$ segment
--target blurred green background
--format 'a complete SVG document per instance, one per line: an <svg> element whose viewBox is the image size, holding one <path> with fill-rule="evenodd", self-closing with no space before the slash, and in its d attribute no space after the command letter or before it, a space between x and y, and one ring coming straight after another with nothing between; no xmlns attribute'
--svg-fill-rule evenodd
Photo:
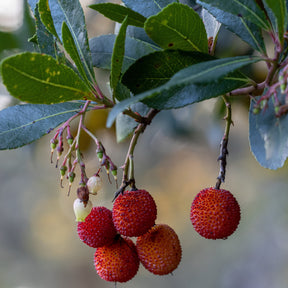
<svg viewBox="0 0 288 288"><path fill-rule="evenodd" d="M233 103L233 115L234 125L231 130L226 181L222 187L231 191L239 202L242 212L242 219L236 232L226 240L207 240L201 237L194 231L189 218L191 204L195 196L201 189L215 185L219 167L217 161L224 125L221 100L211 100L178 110L161 112L140 139L135 152L135 163L137 186L147 190L153 195L158 207L157 223L167 223L178 233L183 249L182 261L173 275L161 276L154 276L140 267L139 273L129 282L116 286L130 288L158 287L235 288L288 288L288 215L287 166L276 171L271 171L260 167L249 150L248 135L248 99L236 99ZM114 284L100 279L94 269L93 262L94 249L88 247L78 239L75 219L72 207L77 186L77 180L72 188L71 195L67 197L68 187L60 188L59 181L59 172L50 161L50 143L51 134L28 146L15 150L0 152L0 288L68 288L114 287ZM6 32L0 34L0 58L19 51L32 48L26 40L33 35L33 22L27 20L21 27L16 23L16 31L4 25L8 23L0 9L1 29ZM105 130L105 113L97 111L89 114L87 124L102 141L108 154L119 167L123 164L129 142L116 144L114 129ZM110 33L114 30L113 23L85 7L94 1L82 1L87 19L89 37ZM229 55L248 53L248 47L230 33L222 29L219 37L218 54ZM104 190L92 199L95 205L111 208L116 184L110 184L103 171ZM88 175L95 173L100 166L95 156L95 145L86 137L82 142ZM16 103L1 85L0 90L0 109ZM251 71L257 79L261 79L266 70L258 66ZM12 17L12 5L3 12ZM104 79L108 75L98 74ZM20 8L24 7L19 0Z"/></svg>

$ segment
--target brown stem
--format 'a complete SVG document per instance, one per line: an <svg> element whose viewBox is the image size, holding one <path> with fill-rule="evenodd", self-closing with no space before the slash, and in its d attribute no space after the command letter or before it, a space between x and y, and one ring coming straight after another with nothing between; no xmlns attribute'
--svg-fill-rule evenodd
<svg viewBox="0 0 288 288"><path fill-rule="evenodd" d="M227 161L228 149L227 150L228 143L228 139L224 138L223 138L220 145L220 155L217 160L220 161L220 167L219 174L217 178L217 183L216 181L215 189L220 189L221 184L224 182L225 182L226 171Z"/></svg>
<svg viewBox="0 0 288 288"><path fill-rule="evenodd" d="M138 124L138 125L134 131L133 135L131 139L130 143L126 156L124 164L122 167L123 168L123 172L122 183L118 191L116 191L114 199L115 200L120 193L123 193L126 188L129 184L132 188L136 188L134 179L129 179L129 174L134 175L134 171L133 163L131 163L136 145L138 141L139 136L145 131L146 127L150 124L153 119L160 111L155 109L151 109L147 114L145 117L140 116L142 119L142 123ZM129 166L130 168L130 174L129 171Z"/></svg>
<svg viewBox="0 0 288 288"><path fill-rule="evenodd" d="M256 90L263 90L265 88L266 82L266 81L263 82L258 84L256 82L255 85L250 86L236 89L227 94L229 95L227 96L233 96L244 95L248 95Z"/></svg>
<svg viewBox="0 0 288 288"><path fill-rule="evenodd" d="M223 99L225 103L226 107L226 115L224 119L226 120L226 125L224 135L221 142L220 147L220 155L217 160L220 162L220 168L219 173L215 187L215 189L220 189L221 183L225 182L226 172L227 161L228 151L228 143L229 135L231 124L233 124L232 117L232 112L231 105L227 97L223 95Z"/></svg>
<svg viewBox="0 0 288 288"><path fill-rule="evenodd" d="M139 114L138 114L133 111L129 109L127 109L123 111L122 114L130 116L130 117L135 119L136 122L143 123L145 122L145 117L143 117Z"/></svg>

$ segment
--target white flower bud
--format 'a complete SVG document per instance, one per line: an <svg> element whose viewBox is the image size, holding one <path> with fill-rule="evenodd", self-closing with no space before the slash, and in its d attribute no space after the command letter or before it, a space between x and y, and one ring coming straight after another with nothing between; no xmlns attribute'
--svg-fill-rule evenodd
<svg viewBox="0 0 288 288"><path fill-rule="evenodd" d="M90 177L87 183L87 185L88 189L91 194L96 195L102 188L103 184L101 178L99 176L95 176L95 175L91 177Z"/></svg>
<svg viewBox="0 0 288 288"><path fill-rule="evenodd" d="M73 206L76 219L77 222L84 222L86 218L90 213L92 209L92 203L89 199L85 206L84 202L77 198L74 202Z"/></svg>

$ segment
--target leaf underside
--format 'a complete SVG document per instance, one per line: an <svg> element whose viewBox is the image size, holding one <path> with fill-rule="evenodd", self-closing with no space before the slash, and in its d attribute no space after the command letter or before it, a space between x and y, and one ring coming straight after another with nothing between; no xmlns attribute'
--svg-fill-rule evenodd
<svg viewBox="0 0 288 288"><path fill-rule="evenodd" d="M61 103L50 105L34 104L18 105L10 107L0 111L0 150L10 149L14 149L28 144L51 132L57 126L67 120L78 112L83 104L77 103Z"/></svg>
<svg viewBox="0 0 288 288"><path fill-rule="evenodd" d="M270 29L270 25L265 14L254 0L253 1L249 0L201 0L201 2L204 2L211 5L212 6L242 18L242 17L258 26L263 29L268 30Z"/></svg>
<svg viewBox="0 0 288 288"><path fill-rule="evenodd" d="M41 53L47 54L52 56L52 57L56 58L56 42L53 35L48 31L42 22L39 13L38 9L36 7L35 12L36 31L37 39L37 43Z"/></svg>
<svg viewBox="0 0 288 288"><path fill-rule="evenodd" d="M139 13L140 13L146 17L157 14L159 12L168 5L172 3L179 2L176 0L144 0L146 1L140 0L123 0L122 2L128 7L133 10Z"/></svg>
<svg viewBox="0 0 288 288"><path fill-rule="evenodd" d="M271 98L268 103L268 108L263 110L258 114L253 113L254 104L252 101L250 105L249 120L249 132L250 148L252 152L256 159L259 163L263 167L275 170L283 166L288 156L288 114L284 115L279 118L275 117L275 111L273 102ZM285 103L285 95L281 94L280 90L277 91L277 96L280 102L281 103Z"/></svg>
<svg viewBox="0 0 288 288"><path fill-rule="evenodd" d="M88 37L85 20L84 13L81 5L79 0L48 0L55 29L60 40L62 41L62 26L64 21L66 23L70 31L77 49L83 65L87 76L92 83L95 77L92 64L91 53L90 53Z"/></svg>
<svg viewBox="0 0 288 288"><path fill-rule="evenodd" d="M90 39L90 43L92 58L93 66L104 69L111 70L111 61L116 35L111 34L109 35L103 35ZM125 50L122 68L122 72L124 72L138 59L159 49L149 43L133 38L126 36L125 45Z"/></svg>
<svg viewBox="0 0 288 288"><path fill-rule="evenodd" d="M198 2L206 9L220 22L229 30L237 35L244 41L256 50L261 52L265 52L265 46L261 30L258 26L251 22L247 21L247 18L239 17L230 13L226 12L200 1Z"/></svg>

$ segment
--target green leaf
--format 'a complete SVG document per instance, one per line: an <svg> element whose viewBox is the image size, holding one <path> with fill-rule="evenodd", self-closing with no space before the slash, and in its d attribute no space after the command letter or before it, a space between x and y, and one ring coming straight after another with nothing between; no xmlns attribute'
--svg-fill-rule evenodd
<svg viewBox="0 0 288 288"><path fill-rule="evenodd" d="M232 57L213 60L200 63L191 66L180 71L171 78L169 86L179 85L194 84L203 84L215 81L244 66L257 62L264 60L260 57L246 56L239 56L237 57Z"/></svg>
<svg viewBox="0 0 288 288"><path fill-rule="evenodd" d="M92 83L95 77L92 64L91 53L90 51L86 26L83 10L78 0L48 0L55 29L60 39L62 40L62 24L64 21L67 25L72 35L80 57L84 65L86 74Z"/></svg>
<svg viewBox="0 0 288 288"><path fill-rule="evenodd" d="M208 53L208 44L206 31L202 20L194 10L186 5L178 3L173 3L169 5L156 15L149 17L145 23L145 30L149 37L156 43L165 49L179 49L189 51L199 51Z"/></svg>
<svg viewBox="0 0 288 288"><path fill-rule="evenodd" d="M113 91L115 89L119 81L121 73L124 56L125 51L125 47L126 31L128 24L128 17L126 16L121 26L118 34L115 40L115 42L112 55L111 72L110 79L110 85Z"/></svg>
<svg viewBox="0 0 288 288"><path fill-rule="evenodd" d="M111 61L116 35L111 34L109 35L103 35L90 39L90 43L92 58L93 66L104 69L111 70ZM134 63L138 59L150 53L154 52L159 49L159 48L148 43L137 39L126 36L125 45L125 51L122 68L122 72L126 71L130 65Z"/></svg>
<svg viewBox="0 0 288 288"><path fill-rule="evenodd" d="M128 116L123 114L119 114L116 119L116 138L118 143L123 141L132 134L135 128L137 127L138 123L132 118ZM131 105L131 109L135 112L139 113L140 115L144 116L148 113L149 109L150 108L140 102L133 105Z"/></svg>
<svg viewBox="0 0 288 288"><path fill-rule="evenodd" d="M119 101L122 101L123 100L131 97L131 91L124 85L120 82L118 82L118 84L114 90L113 93L114 93L114 97Z"/></svg>
<svg viewBox="0 0 288 288"><path fill-rule="evenodd" d="M199 5L200 4L206 9L220 22L229 30L237 35L244 41L256 50L260 52L265 52L265 46L263 38L261 29L256 25L246 20L245 18L237 16L221 10L205 3L199 1Z"/></svg>
<svg viewBox="0 0 288 288"><path fill-rule="evenodd" d="M134 38L138 40L152 44L152 45L160 48L146 33L144 29L139 27L132 26L128 26L127 31L127 36Z"/></svg>
<svg viewBox="0 0 288 288"><path fill-rule="evenodd" d="M119 5L112 3L100 3L98 4L90 5L89 7L97 11L102 14L106 17L116 22L122 23L124 20L127 15L128 17L128 25L131 25L139 27L144 27L144 23L147 19L145 17L129 8Z"/></svg>
<svg viewBox="0 0 288 288"><path fill-rule="evenodd" d="M179 2L176 0L144 0L146 1L140 0L123 0L122 2L128 7L137 12L140 13L146 17L157 14L159 12L164 8L170 4L172 3Z"/></svg>
<svg viewBox="0 0 288 288"><path fill-rule="evenodd" d="M239 80L234 79L237 77L226 77L218 80L218 82L212 82L214 83L199 85L201 84L193 84L182 87L183 86L174 86L166 90L164 88L165 85L161 86L162 90L161 92L158 92L156 88L147 92L142 93L131 98L124 100L118 104L114 106L109 115L107 121L107 127L111 127L114 121L118 114L124 111L127 107L139 102L142 101L148 106L159 110L180 108L185 106L219 96L229 92L244 85L246 80L237 75Z"/></svg>
<svg viewBox="0 0 288 288"><path fill-rule="evenodd" d="M275 170L283 166L288 156L288 144L287 140L288 134L288 115L284 115L279 118L275 116L274 104L271 98L268 102L268 108L263 110L257 115L253 114L254 105L252 101L250 106L249 121L249 132L250 148L256 159L259 163L263 167ZM278 89L277 97L279 98L280 102L285 103L285 95L282 95Z"/></svg>
<svg viewBox="0 0 288 288"><path fill-rule="evenodd" d="M111 127L117 115L123 111L130 105L145 100L144 103L150 107L162 109L180 108L180 107L221 95L246 84L248 80L238 75L234 75L227 77L228 74L246 65L254 63L263 59L258 57L241 56L237 57L234 57L202 62L181 70L177 73L167 82L165 84L137 95L129 99L124 100L113 107L107 119L107 127Z"/></svg>
<svg viewBox="0 0 288 288"><path fill-rule="evenodd" d="M208 54L197 52L190 52L178 50L165 50L163 51L158 51L143 57L138 60L132 65L129 68L125 73L122 78L122 83L128 87L134 94L138 94L143 92L160 86L169 81L171 77L179 71L191 65L201 62L216 59Z"/></svg>
<svg viewBox="0 0 288 288"><path fill-rule="evenodd" d="M269 8L270 8L276 19L277 27L276 31L278 32L279 38L281 43L283 44L284 38L284 32L286 31L287 21L287 11L286 0L264 0L264 1Z"/></svg>
<svg viewBox="0 0 288 288"><path fill-rule="evenodd" d="M57 32L56 32L55 28L51 14L50 8L49 7L48 0L39 0L38 9L42 23L43 23L48 31L53 35L58 38Z"/></svg>
<svg viewBox="0 0 288 288"><path fill-rule="evenodd" d="M13 149L26 145L38 139L44 135L50 133L50 131L77 113L81 109L81 104L77 103L62 103L60 104L47 105L37 104L30 104L13 106L0 111L0 150Z"/></svg>
<svg viewBox="0 0 288 288"><path fill-rule="evenodd" d="M266 30L270 30L270 25L267 19L265 14L257 4L256 1L252 0L201 0L201 2L204 2L223 11L233 14L240 18L244 18L244 22L249 21Z"/></svg>
<svg viewBox="0 0 288 288"><path fill-rule="evenodd" d="M81 99L95 99L89 89L86 85L73 70L65 65L59 64L53 57L43 54L25 52L27 53L18 54L3 60L1 65L3 81L11 95L23 101L26 101L32 103L47 104L63 102Z"/></svg>
<svg viewBox="0 0 288 288"><path fill-rule="evenodd" d="M66 23L64 22L63 21L62 30L63 45L66 51L74 62L77 67L80 74L85 82L89 85L90 85L89 79L88 78L85 72L85 69L78 53L78 51L76 45L75 45L73 37Z"/></svg>
<svg viewBox="0 0 288 288"><path fill-rule="evenodd" d="M43 53L51 56L55 58L56 58L56 42L53 36L46 28L42 22L40 18L39 12L37 8L38 4L37 5L35 11L36 27L37 43L41 53Z"/></svg>
<svg viewBox="0 0 288 288"><path fill-rule="evenodd" d="M168 90L165 90L150 97L145 98L145 99L141 101L150 107L160 110L180 108L191 104L214 98L227 93L233 90L246 85L249 80L240 73L234 72L226 76L218 79L218 81L204 84L191 84L183 87L181 86L174 86Z"/></svg>

